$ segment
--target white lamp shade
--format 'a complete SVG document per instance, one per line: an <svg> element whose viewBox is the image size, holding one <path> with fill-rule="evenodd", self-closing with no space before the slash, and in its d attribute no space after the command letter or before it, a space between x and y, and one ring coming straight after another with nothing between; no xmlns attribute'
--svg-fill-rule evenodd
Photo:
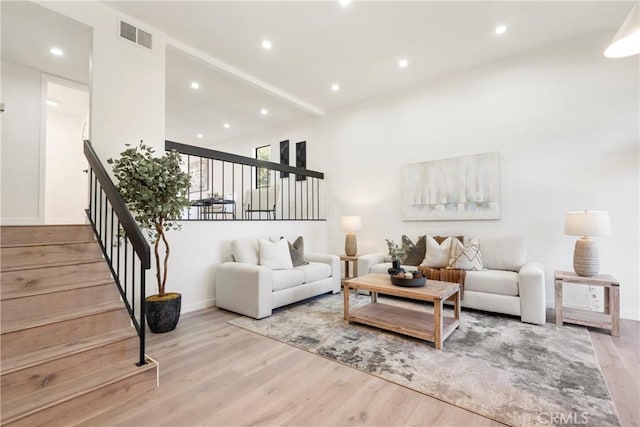
<svg viewBox="0 0 640 427"><path fill-rule="evenodd" d="M640 53L640 15L637 4L632 10L622 25L605 51L604 55L609 58L620 58L629 56Z"/></svg>
<svg viewBox="0 0 640 427"><path fill-rule="evenodd" d="M608 211L580 211L576 212L568 212L565 217L565 235L586 236L602 236L611 235L611 229L609 219Z"/></svg>
<svg viewBox="0 0 640 427"><path fill-rule="evenodd" d="M345 216L341 218L340 225L342 230L352 232L361 230L361 216Z"/></svg>

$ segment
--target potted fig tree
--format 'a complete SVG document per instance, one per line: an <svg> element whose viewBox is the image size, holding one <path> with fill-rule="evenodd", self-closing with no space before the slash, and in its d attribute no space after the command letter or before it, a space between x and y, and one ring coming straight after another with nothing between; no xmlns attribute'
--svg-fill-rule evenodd
<svg viewBox="0 0 640 427"><path fill-rule="evenodd" d="M167 332L175 329L179 319L181 304L181 294L173 292L166 292L168 265L170 250L166 233L170 230L180 230L180 224L176 222L181 216L183 209L190 206L188 196L190 185L190 175L181 169L182 159L177 151L166 152L162 157L155 157L153 148L146 145L141 141L139 145L132 147L128 144L126 149L120 155L119 160L107 159L108 164L113 164L113 172L118 182L117 187L135 219L146 232L154 252L158 293L145 298L145 306L147 322L151 331L156 333Z"/></svg>

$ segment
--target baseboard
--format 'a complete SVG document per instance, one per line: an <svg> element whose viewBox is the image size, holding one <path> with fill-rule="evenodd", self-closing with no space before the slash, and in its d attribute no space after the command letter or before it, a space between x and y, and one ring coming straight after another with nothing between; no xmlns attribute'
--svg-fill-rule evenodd
<svg viewBox="0 0 640 427"><path fill-rule="evenodd" d="M36 217L4 217L0 219L0 225L6 226L19 225L40 225L39 219Z"/></svg>
<svg viewBox="0 0 640 427"><path fill-rule="evenodd" d="M640 312L636 311L626 310L620 311L620 317L623 319L633 320L636 321L640 321ZM563 306L568 308L579 309L589 311L594 311L592 307L587 305L574 304L570 303L564 303ZM555 309L555 303L547 301L547 308Z"/></svg>
<svg viewBox="0 0 640 427"><path fill-rule="evenodd" d="M565 307L579 309L590 311L593 311L593 308L591 306L587 305L577 304L564 302L563 305ZM546 304L546 308L553 309L555 309L555 301L547 301Z"/></svg>
<svg viewBox="0 0 640 427"><path fill-rule="evenodd" d="M575 309L578 309L588 311L595 311L592 306L579 304L569 303L564 303L563 306L564 307Z"/></svg>
<svg viewBox="0 0 640 427"><path fill-rule="evenodd" d="M189 304L183 306L181 310L182 313L186 313L203 309L216 306L215 305L215 298L211 299L210 299Z"/></svg>
<svg viewBox="0 0 640 427"><path fill-rule="evenodd" d="M87 223L87 219L85 215L80 217L68 218L55 218L46 220L45 225L70 225L83 224Z"/></svg>
<svg viewBox="0 0 640 427"><path fill-rule="evenodd" d="M621 311L621 318L626 319L637 321L640 321L640 312L636 311Z"/></svg>

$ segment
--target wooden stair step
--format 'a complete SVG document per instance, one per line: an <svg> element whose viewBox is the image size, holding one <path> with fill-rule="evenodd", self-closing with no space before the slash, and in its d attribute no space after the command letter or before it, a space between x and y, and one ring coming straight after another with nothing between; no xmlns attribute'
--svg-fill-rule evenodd
<svg viewBox="0 0 640 427"><path fill-rule="evenodd" d="M0 348L2 360L41 349L65 343L74 342L78 340L131 326L131 320L127 311L122 302L101 305L95 308L82 310L82 313L61 313L56 315L48 316L50 323L46 323L43 318L36 321L18 321L12 325L2 325L7 331L2 333L2 347Z"/></svg>
<svg viewBox="0 0 640 427"><path fill-rule="evenodd" d="M2 324L8 323L12 323L29 319L33 319L34 313L38 314L38 317L50 316L55 314L67 312L72 310L77 311L96 306L98 304L105 304L111 302L120 302L121 298L119 293L115 284L111 282L107 282L102 285L76 289L54 293L37 295L0 301L0 311Z"/></svg>
<svg viewBox="0 0 640 427"><path fill-rule="evenodd" d="M124 402L144 391L152 389L156 386L157 372L157 365L153 362L140 367L136 366L135 360L125 360L107 367L73 379L10 401L1 401L2 425L8 425L16 422L16 425L63 425L65 420L64 416L71 411L75 415L81 414L90 407L105 405Z"/></svg>
<svg viewBox="0 0 640 427"><path fill-rule="evenodd" d="M119 336L111 336L109 341L100 340L100 345L95 345L96 339L91 347L84 347L73 353L57 354L55 358L41 360L39 364L23 365L11 372L3 373L0 379L0 393L4 401L12 401L25 395L49 388L78 376L89 374L95 370L97 366L102 367L125 360L137 361L139 348L139 339L133 327L128 330L121 330Z"/></svg>
<svg viewBox="0 0 640 427"><path fill-rule="evenodd" d="M136 330L131 326L110 331L101 335L85 337L74 341L62 343L27 353L23 353L14 357L3 358L0 374L4 376L20 370L29 368L49 361L71 356L78 353L86 351L115 342L128 339L133 337L138 341L138 336Z"/></svg>
<svg viewBox="0 0 640 427"><path fill-rule="evenodd" d="M50 325L56 323L72 320L110 311L122 310L124 306L121 301L119 300L94 305L80 309L68 310L24 319L3 321L2 326L2 334L6 334L19 331Z"/></svg>
<svg viewBox="0 0 640 427"><path fill-rule="evenodd" d="M0 227L0 246L4 247L38 245L62 243L71 243L90 242L95 240L94 234L92 228L88 225L37 225L35 226L4 226Z"/></svg>
<svg viewBox="0 0 640 427"><path fill-rule="evenodd" d="M103 258L98 261L89 262L68 266L58 266L11 271L0 273L0 281L3 285L0 289L0 299L4 300L42 294L52 293L75 289L101 285L107 282L114 282L108 265Z"/></svg>
<svg viewBox="0 0 640 427"><path fill-rule="evenodd" d="M89 262L104 260L101 249L96 242L78 243L32 246L24 246L3 248L0 253L1 271L11 271L23 269L38 268L50 266L58 266L71 265Z"/></svg>

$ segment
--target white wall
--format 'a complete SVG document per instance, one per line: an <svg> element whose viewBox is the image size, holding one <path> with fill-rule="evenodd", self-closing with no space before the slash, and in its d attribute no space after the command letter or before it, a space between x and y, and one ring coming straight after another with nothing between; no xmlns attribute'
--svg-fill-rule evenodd
<svg viewBox="0 0 640 427"><path fill-rule="evenodd" d="M39 208L40 128L42 104L41 99L41 74L36 70L2 60L2 71L3 101L5 105L5 112L0 115L2 123L1 204L1 220L3 225L22 224L37 224L39 219Z"/></svg>
<svg viewBox="0 0 640 427"><path fill-rule="evenodd" d="M125 18L129 23L139 25L137 21L120 14L98 2L38 2L39 4L92 27L93 35L91 66L91 128L90 138L95 149L103 161L120 153L127 143L135 144L142 139L161 153L164 149L165 53L165 34L147 26L140 26L154 35L154 49L150 51L121 39L117 35L119 18ZM41 110L41 72L3 61L2 72L3 98L7 109L2 115L2 224L36 224L39 220L39 201Z"/></svg>
<svg viewBox="0 0 640 427"><path fill-rule="evenodd" d="M165 44L166 37L162 32L145 25L98 2L56 2L40 1L39 4L92 27L93 35L91 66L91 129L90 138L96 151L104 162L107 158L117 156L124 148L125 143L137 144L142 138L147 145L154 146L160 152L164 151L165 113ZM148 50L118 37L119 19L123 19L153 34L153 51Z"/></svg>
<svg viewBox="0 0 640 427"><path fill-rule="evenodd" d="M358 235L360 253L385 250L384 237L399 239L403 232L414 238L421 234L520 235L527 237L530 259L545 264L548 306L553 306L553 271L559 269L572 270L574 237L563 235L564 213L571 210L600 209L610 211L613 236L598 238L602 272L613 274L621 283L621 311L624 318L640 319L638 286L639 150L639 81L637 57L617 60L605 59L602 54L609 34L591 34L540 48L530 52L433 81L407 91L383 97L318 118L240 139L215 148L250 155L254 147L270 141L274 144L283 139L307 141L308 167L325 172L328 196L329 248L335 254L342 252L344 236L339 229L339 216L360 214L364 225ZM402 222L400 205L400 171L403 164L494 151L500 152L502 212L500 221L474 221ZM588 291L571 289L567 293L567 303L577 305L590 305Z"/></svg>
<svg viewBox="0 0 640 427"><path fill-rule="evenodd" d="M82 131L87 115L75 115L56 112L49 109L47 113L46 148L45 215L44 219L46 224L83 224L86 218L84 210L87 206L88 184L88 176L82 171L87 168L87 163L82 151Z"/></svg>

